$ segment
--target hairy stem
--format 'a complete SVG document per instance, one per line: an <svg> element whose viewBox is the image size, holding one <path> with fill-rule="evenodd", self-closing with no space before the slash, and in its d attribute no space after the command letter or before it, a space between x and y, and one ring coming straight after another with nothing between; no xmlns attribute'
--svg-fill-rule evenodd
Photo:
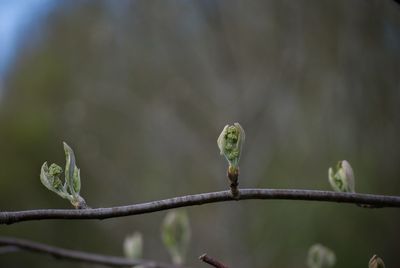
<svg viewBox="0 0 400 268"><path fill-rule="evenodd" d="M229 166L227 172L227 176L230 182L230 190L232 195L235 200L238 200L240 195L239 189L238 187L239 183L238 182L239 173L239 169L240 168L236 167Z"/></svg>

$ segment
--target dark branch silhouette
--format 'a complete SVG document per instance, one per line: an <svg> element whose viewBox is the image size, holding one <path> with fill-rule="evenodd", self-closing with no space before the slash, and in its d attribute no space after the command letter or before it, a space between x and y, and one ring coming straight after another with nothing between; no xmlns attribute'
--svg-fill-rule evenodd
<svg viewBox="0 0 400 268"><path fill-rule="evenodd" d="M208 264L214 267L219 268L227 268L229 267L225 265L211 257L206 254L204 254L200 256L199 259Z"/></svg>
<svg viewBox="0 0 400 268"><path fill-rule="evenodd" d="M389 207L400 207L400 196L392 196L352 193L342 193L330 191L306 190L280 189L240 189L240 198L233 198L230 191L226 191L214 192L184 196L132 205L105 208L73 209L44 209L20 211L4 211L0 212L0 224L10 224L25 221L52 219L104 219L149 213L176 208L220 202L245 200L254 199L278 199L331 202L346 203L351 203L368 208Z"/></svg>
<svg viewBox="0 0 400 268"><path fill-rule="evenodd" d="M97 254L74 250L65 249L27 240L8 237L0 237L0 246L8 250L0 252L4 254L17 251L16 249L32 252L50 255L58 259L63 259L73 261L107 266L122 267L130 267L140 265L147 268L177 268L177 266L159 263L154 261L144 260L133 260L121 257Z"/></svg>

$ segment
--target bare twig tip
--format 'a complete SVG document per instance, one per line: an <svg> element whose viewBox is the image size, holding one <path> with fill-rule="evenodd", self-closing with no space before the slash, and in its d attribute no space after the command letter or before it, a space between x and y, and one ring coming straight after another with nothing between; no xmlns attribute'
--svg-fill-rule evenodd
<svg viewBox="0 0 400 268"><path fill-rule="evenodd" d="M227 268L229 267L225 265L211 257L210 257L205 253L200 256L199 255L199 259L208 264L214 267L219 268Z"/></svg>

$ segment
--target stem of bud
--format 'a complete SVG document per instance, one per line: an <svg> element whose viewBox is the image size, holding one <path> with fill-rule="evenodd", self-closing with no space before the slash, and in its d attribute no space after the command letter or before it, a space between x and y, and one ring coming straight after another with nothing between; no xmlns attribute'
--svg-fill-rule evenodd
<svg viewBox="0 0 400 268"><path fill-rule="evenodd" d="M227 172L227 176L230 182L230 190L233 198L237 200L239 199L240 195L240 193L238 187L239 183L238 182L239 172L239 168L230 165L228 168Z"/></svg>

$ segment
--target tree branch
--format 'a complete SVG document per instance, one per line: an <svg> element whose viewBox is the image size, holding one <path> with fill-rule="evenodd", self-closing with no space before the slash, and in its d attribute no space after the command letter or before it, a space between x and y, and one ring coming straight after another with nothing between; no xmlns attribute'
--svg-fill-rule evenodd
<svg viewBox="0 0 400 268"><path fill-rule="evenodd" d="M219 268L227 268L229 267L225 265L211 257L209 257L206 253L202 255L199 258L199 259L208 264L214 267Z"/></svg>
<svg viewBox="0 0 400 268"><path fill-rule="evenodd" d="M0 245L6 248L10 247L11 248L32 252L45 254L53 256L55 258L87 263L93 264L97 264L106 266L123 267L130 267L140 265L147 268L177 268L177 266L166 264L158 263L154 261L144 260L133 260L121 257L106 255L95 254L81 251L65 249L44 244L27 240L8 237L0 237ZM4 253L8 253L13 251L3 252Z"/></svg>
<svg viewBox="0 0 400 268"><path fill-rule="evenodd" d="M11 253L19 251L19 248L18 248L14 246L1 246L0 249L0 255Z"/></svg>
<svg viewBox="0 0 400 268"><path fill-rule="evenodd" d="M142 214L149 213L181 207L228 201L235 201L253 199L278 199L331 202L346 203L351 203L361 205L371 205L365 207L400 207L400 196L392 196L352 193L342 193L330 191L306 190L280 189L240 189L240 198L234 199L229 191L214 192L184 196L132 205L104 208L82 209L44 209L20 211L4 211L0 212L0 224L10 224L25 221L52 219L102 219Z"/></svg>

